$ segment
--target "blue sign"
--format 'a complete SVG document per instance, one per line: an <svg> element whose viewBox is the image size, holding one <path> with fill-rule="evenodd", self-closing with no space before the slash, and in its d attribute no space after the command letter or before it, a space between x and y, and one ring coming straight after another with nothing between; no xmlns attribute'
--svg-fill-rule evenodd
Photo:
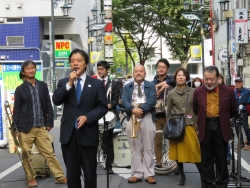
<svg viewBox="0 0 250 188"><path fill-rule="evenodd" d="M1 90L1 84L0 87L0 140L3 140L4 139L3 130L2 114L2 103L1 98L2 100L1 93L2 95Z"/></svg>
<svg viewBox="0 0 250 188"><path fill-rule="evenodd" d="M3 67L3 71L20 72L21 68L21 62L20 64L14 63L16 64L4 64ZM37 71L41 71L41 63L36 63L36 65Z"/></svg>
<svg viewBox="0 0 250 188"><path fill-rule="evenodd" d="M116 71L120 73L121 72L121 68L117 68Z"/></svg>

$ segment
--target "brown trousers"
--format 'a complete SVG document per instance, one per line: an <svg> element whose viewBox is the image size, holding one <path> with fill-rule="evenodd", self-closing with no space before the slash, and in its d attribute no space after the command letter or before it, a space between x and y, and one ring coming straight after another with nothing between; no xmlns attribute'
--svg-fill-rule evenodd
<svg viewBox="0 0 250 188"><path fill-rule="evenodd" d="M161 133L156 133L155 139L155 149L154 147L156 160L157 165L159 162L159 164L161 163L162 155L162 144L163 134ZM157 117L156 120L155 124L156 126L156 132L159 130L163 130L163 129L166 124L166 118L164 117Z"/></svg>
<svg viewBox="0 0 250 188"><path fill-rule="evenodd" d="M53 174L55 179L58 180L65 178L65 176L60 163L56 157L51 144L48 134L48 132L45 127L37 128L31 128L31 130L27 133L25 133L21 132L20 135L22 143L22 145L26 147L29 153L31 150L33 143L34 143L37 148L44 157L46 160L49 167ZM23 160L23 165L26 175L27 180L35 178L36 177L36 173L29 163L31 163L27 160ZM24 153L23 156L24 158Z"/></svg>

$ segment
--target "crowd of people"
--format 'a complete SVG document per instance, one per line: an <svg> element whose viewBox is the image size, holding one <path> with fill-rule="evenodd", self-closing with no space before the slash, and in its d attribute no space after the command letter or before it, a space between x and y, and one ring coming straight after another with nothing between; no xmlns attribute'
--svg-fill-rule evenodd
<svg viewBox="0 0 250 188"><path fill-rule="evenodd" d="M187 84L190 80L190 75L188 70L184 68L178 68L173 75L167 75L170 65L167 59L160 59L156 65L158 73L152 82L145 80L146 71L143 65L135 65L132 74L127 76L127 80L123 87L122 80L115 81L109 78L110 65L105 61L98 62L97 69L99 80L85 74L89 61L88 53L79 49L74 49L69 56L69 60L72 71L69 76L59 81L53 95L53 104L58 105L63 105L63 114L61 119L60 136L61 148L66 169L67 178L54 154L46 132L53 128L53 112L46 83L35 79L36 66L33 61L27 60L22 65L20 76L24 83L16 88L13 119L20 133L19 137L25 147L31 150L33 142L45 158L55 178L55 183L67 184L68 188L81 188L81 177L83 173L85 187L92 188L97 188L97 148L99 144L99 127L98 122L108 111L113 112L117 120L115 127L119 128L119 107L124 108L127 114L127 125L125 130L131 151L131 175L127 183L134 183L141 182L143 177L148 184L156 184L154 168L162 168L162 144L163 136L161 132L169 119L172 114L185 113L185 133L182 139L176 140L169 140L169 158L177 162L180 179L177 185L181 186L185 184L186 178L184 171L184 163L194 163L200 173L201 188L226 188L229 181L229 175L227 166L231 156L229 147L231 118L237 119L237 110L239 104L243 105L242 111L243 125L247 140L241 140L241 147L250 151L250 132L247 120L249 114L250 96L250 90L243 87L243 79L238 76L235 80L236 85L234 89L225 85L223 77L216 66L209 66L204 69L204 79L196 78L192 80L191 85ZM107 131L103 131L103 135L108 135L107 141L102 141L102 148L105 155L106 147L108 147L107 169L109 174L113 174L112 166L114 162L113 130L114 126ZM28 165L24 163L28 186L33 187L37 186L35 170L28 170ZM167 106L167 110L155 110L158 102ZM155 154L156 162L154 165L153 154ZM130 138L133 134L138 138ZM236 125L236 132L240 131ZM216 166L214 173L214 162Z"/></svg>

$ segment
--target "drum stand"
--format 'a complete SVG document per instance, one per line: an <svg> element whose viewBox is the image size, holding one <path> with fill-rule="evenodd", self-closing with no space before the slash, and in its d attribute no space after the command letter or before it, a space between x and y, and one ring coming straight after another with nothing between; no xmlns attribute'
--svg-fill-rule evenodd
<svg viewBox="0 0 250 188"><path fill-rule="evenodd" d="M105 116L103 116L104 128L104 136L103 134L104 140L103 138L104 142L104 146L105 144L106 148L105 147L106 151L105 164L106 168L107 182L107 188L109 188L109 176L108 161L108 135L109 137L108 132L108 122L106 120Z"/></svg>
<svg viewBox="0 0 250 188"><path fill-rule="evenodd" d="M246 182L250 182L250 179L246 178L248 177L242 177L241 174L241 136L242 138L241 132L242 122L243 124L242 115L243 117L242 110L242 105L239 106L239 111L238 116L236 122L236 126L238 126L238 138L237 159L237 173L235 173L235 166L234 149L234 139L232 139L232 171L230 175L230 177L234 180L236 188L242 188L241 181ZM232 136L234 137L234 135L232 132ZM233 132L232 129L231 131Z"/></svg>

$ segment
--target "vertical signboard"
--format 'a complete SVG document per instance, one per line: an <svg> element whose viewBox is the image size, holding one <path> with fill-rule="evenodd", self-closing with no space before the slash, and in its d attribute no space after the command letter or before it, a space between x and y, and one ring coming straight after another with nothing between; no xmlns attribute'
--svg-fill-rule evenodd
<svg viewBox="0 0 250 188"><path fill-rule="evenodd" d="M68 58L70 54L71 50L71 41L69 40L58 40L60 41L55 41L55 58Z"/></svg>
<svg viewBox="0 0 250 188"><path fill-rule="evenodd" d="M1 141L4 140L4 136L3 131L4 133L3 129L2 114L2 100L1 99L2 99L1 95L2 97L2 92L1 85L2 87L2 83L1 81L0 89L0 139Z"/></svg>
<svg viewBox="0 0 250 188"><path fill-rule="evenodd" d="M105 59L111 66L113 63L113 47L112 34L113 30L112 15L112 0L104 0L104 5L105 19L105 23L107 23L106 27L105 28Z"/></svg>
<svg viewBox="0 0 250 188"><path fill-rule="evenodd" d="M236 43L241 44L248 43L248 11L247 9L235 9L235 31L236 35L235 37Z"/></svg>

